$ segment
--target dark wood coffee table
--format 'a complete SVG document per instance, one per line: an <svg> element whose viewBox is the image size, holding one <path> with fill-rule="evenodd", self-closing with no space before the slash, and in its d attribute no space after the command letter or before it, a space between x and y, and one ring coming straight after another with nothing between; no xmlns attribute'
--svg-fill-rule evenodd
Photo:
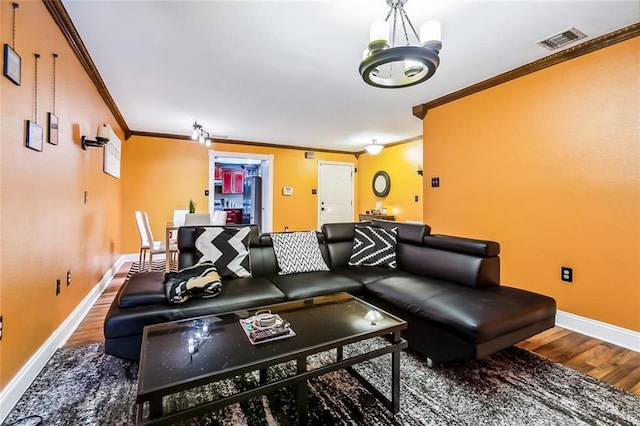
<svg viewBox="0 0 640 426"><path fill-rule="evenodd" d="M252 346L241 328L238 320L254 314L258 309L240 311L148 326L144 328L139 370L137 399L139 424L170 424L216 410L228 405L262 395L289 385L296 385L296 405L299 424L305 424L307 417L307 380L340 369L346 369L394 413L399 412L399 397L400 351L407 347L407 342L401 338L401 331L407 327L406 322L346 293L272 305L259 309L269 309L291 324L297 336ZM184 409L178 412L165 413L163 409L163 397L196 387L230 378L254 371L260 371L260 384L254 388ZM353 369L352 364L392 353L391 378L391 398L387 397ZM378 336L389 336L389 344L362 354L345 357L343 346L373 338ZM284 378L267 381L267 367L296 360L297 374ZM336 361L312 370L307 370L307 356L336 349ZM208 334L195 354L189 355L188 340L207 323ZM370 310L378 310L384 318L373 325L363 317Z"/></svg>

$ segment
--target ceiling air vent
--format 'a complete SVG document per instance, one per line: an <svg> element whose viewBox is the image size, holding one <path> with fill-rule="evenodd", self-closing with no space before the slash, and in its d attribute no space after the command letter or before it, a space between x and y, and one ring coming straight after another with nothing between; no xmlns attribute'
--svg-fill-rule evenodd
<svg viewBox="0 0 640 426"><path fill-rule="evenodd" d="M554 50L564 46L571 43L575 41L586 37L586 35L580 31L573 27L560 33L552 36L546 39L537 42L537 44L549 50Z"/></svg>

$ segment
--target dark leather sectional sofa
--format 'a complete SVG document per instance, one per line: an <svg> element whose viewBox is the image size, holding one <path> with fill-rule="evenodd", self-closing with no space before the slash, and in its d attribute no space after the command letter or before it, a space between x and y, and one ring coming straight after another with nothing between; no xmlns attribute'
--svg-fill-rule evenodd
<svg viewBox="0 0 640 426"><path fill-rule="evenodd" d="M223 279L223 291L219 296L207 299L191 300L174 306L166 302L162 272L149 272L134 275L119 291L108 312L104 323L105 353L138 361L143 327L147 325L197 316L257 307L289 300L300 299L344 291L360 297L406 320L409 326L403 335L408 341L410 348L436 362L481 358L554 326L556 310L555 300L540 294L500 285L499 243L493 242L430 234L430 226L373 220L374 225L386 228L398 227L397 269L373 266L348 266L357 223L325 224L318 236L322 254L331 271L280 275L270 235L259 233L258 227L252 225L250 247L252 278ZM195 251L196 226L184 226L178 230L179 267L184 268L197 262Z"/></svg>

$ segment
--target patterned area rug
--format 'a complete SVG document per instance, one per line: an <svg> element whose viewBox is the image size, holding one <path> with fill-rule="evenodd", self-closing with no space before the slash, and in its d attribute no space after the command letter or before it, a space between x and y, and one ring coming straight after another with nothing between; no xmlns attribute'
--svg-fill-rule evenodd
<svg viewBox="0 0 640 426"><path fill-rule="evenodd" d="M140 272L147 272L149 266L148 262L145 262L142 268L138 262L134 262L131 266L126 278L127 279L131 277L131 276ZM156 272L165 272L165 261L163 260L152 261L151 267L151 271ZM177 270L177 266L173 265L171 267L172 270Z"/></svg>
<svg viewBox="0 0 640 426"><path fill-rule="evenodd" d="M361 385L345 371L334 372L312 380L308 383L310 425L559 425L640 425L640 398L626 392L519 348L512 347L483 360L428 367L422 358L410 352L401 353L401 411L395 416L369 395ZM79 347L59 349L17 404L6 419L4 425L30 415L40 415L46 425L135 425L136 411L135 403L137 364L105 355L102 343ZM230 406L204 417L191 420L184 425L293 425L295 404L292 390L287 388L272 394ZM172 410L187 401L203 400L212 396L231 393L252 386L258 377L252 374L182 394L165 401L166 408ZM382 390L388 390L390 356L362 364L358 370ZM290 374L294 365L285 364L269 372L270 377ZM336 355L328 351L311 360L312 367Z"/></svg>

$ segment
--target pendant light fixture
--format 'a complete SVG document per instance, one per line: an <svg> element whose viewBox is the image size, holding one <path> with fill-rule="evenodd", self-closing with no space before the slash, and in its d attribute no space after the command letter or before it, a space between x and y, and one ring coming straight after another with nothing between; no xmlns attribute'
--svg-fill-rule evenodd
<svg viewBox="0 0 640 426"><path fill-rule="evenodd" d="M372 143L366 146L365 149L368 153L372 155L376 155L380 154L383 149L383 145L381 145L377 143L377 139L372 139Z"/></svg>
<svg viewBox="0 0 640 426"><path fill-rule="evenodd" d="M385 0L390 9L384 21L376 21L371 25L369 46L363 51L363 58L359 67L359 72L365 82L370 85L382 88L399 88L411 86L425 81L433 76L440 63L439 52L442 47L440 22L434 21L427 22L421 27L419 36L403 7L408 0ZM404 36L405 45L396 45L396 32L401 30Z"/></svg>

